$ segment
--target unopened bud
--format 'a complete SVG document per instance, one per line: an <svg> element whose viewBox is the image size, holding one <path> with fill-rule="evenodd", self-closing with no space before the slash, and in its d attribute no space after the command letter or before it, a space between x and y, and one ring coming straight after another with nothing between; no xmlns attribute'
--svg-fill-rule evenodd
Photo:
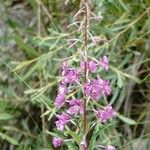
<svg viewBox="0 0 150 150"><path fill-rule="evenodd" d="M80 146L81 150L87 150L87 144L85 139L85 135L82 141L81 140Z"/></svg>
<svg viewBox="0 0 150 150"><path fill-rule="evenodd" d="M116 148L110 145L106 147L105 150L116 150Z"/></svg>

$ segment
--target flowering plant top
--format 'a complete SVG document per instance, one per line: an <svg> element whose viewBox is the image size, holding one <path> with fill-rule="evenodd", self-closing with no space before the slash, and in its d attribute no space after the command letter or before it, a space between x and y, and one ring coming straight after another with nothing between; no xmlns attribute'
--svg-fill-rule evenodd
<svg viewBox="0 0 150 150"><path fill-rule="evenodd" d="M96 102L102 101L112 94L112 90L111 83L98 74L98 71L105 72L109 72L109 58L105 55L98 59L91 60L88 56L88 46L89 40L91 37L92 44L95 45L100 42L100 38L92 36L93 35L89 32L90 22L93 18L97 21L103 18L98 16L91 12L87 1L82 1L80 10L76 13L73 19L74 23L70 26L79 24L78 31L82 36L84 41L83 50L79 50L83 59L78 63L78 67L72 66L69 64L69 60L63 61L61 65L61 73L62 79L59 84L58 91L54 104L60 113L56 115L56 120L55 122L57 130L64 132L64 130L69 128L74 130L74 125L77 131L81 133L81 140L79 146L81 150L88 150L88 145L86 137L88 132L87 130L88 116L87 117L88 112L92 110L95 115L95 122L97 119L100 124L104 124L116 116L116 112L110 104L103 105L106 103L103 103L99 109L97 106L91 108L90 104ZM53 144L55 148L59 147L63 144L64 140L60 138L54 137L53 140ZM115 148L111 145L102 147L106 150L115 150ZM76 126L77 119L81 119L81 125ZM71 44L70 48L74 46L78 41L78 39L75 43ZM72 92L77 91L75 94L70 96L70 93L74 93Z"/></svg>

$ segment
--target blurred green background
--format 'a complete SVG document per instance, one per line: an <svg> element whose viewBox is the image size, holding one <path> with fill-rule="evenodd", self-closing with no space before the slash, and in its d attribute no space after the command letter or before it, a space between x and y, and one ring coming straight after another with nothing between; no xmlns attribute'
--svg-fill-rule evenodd
<svg viewBox="0 0 150 150"><path fill-rule="evenodd" d="M80 0L0 0L0 150L53 150L51 143L52 128L54 127L54 119L55 109L53 105L57 91L57 85L59 78L59 70L60 62L63 58L76 55L77 51L74 49L69 49L67 43L67 39L77 36L76 31L66 27L72 22L73 15L79 10ZM89 0L93 12L103 16L103 20L92 24L91 29L91 33L96 36L101 36L109 41L101 44L93 48L89 49L89 54L93 57L98 58L104 54L109 55L111 66L111 70L105 77L110 80L113 87L113 94L110 98L110 101L118 112L124 116L114 122L113 125L109 125L100 131L96 129L91 133L90 137L91 145L99 144L103 140L109 140L116 145L118 150L150 150L150 0ZM77 150L76 146L73 148L70 143L69 150ZM101 148L91 146L90 150L97 150ZM72 58L77 62L80 57ZM66 150L65 146L62 150Z"/></svg>

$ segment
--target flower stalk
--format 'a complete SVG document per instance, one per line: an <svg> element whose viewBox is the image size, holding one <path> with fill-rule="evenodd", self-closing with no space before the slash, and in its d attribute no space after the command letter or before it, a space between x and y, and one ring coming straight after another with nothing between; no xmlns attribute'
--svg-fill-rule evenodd
<svg viewBox="0 0 150 150"><path fill-rule="evenodd" d="M61 65L61 75L62 77L58 89L58 93L54 103L55 106L60 113L56 115L57 119L55 122L57 130L60 132L64 132L64 129L71 130L73 126L77 127L74 134L79 134L81 140L78 144L80 150L88 150L88 144L86 140L87 134L89 132L87 129L88 121L87 114L88 110L92 107L88 101L94 101L98 102L101 98L105 99L105 97L111 95L111 86L109 81L101 78L98 74L96 78L92 76L92 75L97 73L98 69L102 71L108 71L109 67L109 61L107 56L105 55L98 60L96 59L92 60L88 55L88 50L90 46L94 46L102 42L100 38L94 35L94 37L90 32L90 22L91 18L96 18L96 22L100 17L92 13L89 6L88 0L81 0L81 7L75 15L73 19L74 23L70 25L74 25L77 26L79 34L81 34L82 40L74 38L67 41L71 42L67 44L70 45L69 48L73 48L77 43L82 45L83 50L78 49L83 59L79 62L80 66L79 69L75 66L68 64L70 63L68 58L64 59ZM100 123L105 123L116 116L116 112L111 105L106 104L106 106L100 108L92 109L95 114L95 118L99 120ZM60 148L63 144L66 141L59 137L53 137L53 146L56 148ZM77 91L79 85L83 93L83 97L78 96L72 91ZM81 131L78 122L72 122L75 120L76 116L82 120L82 124ZM109 145L102 148L108 148L105 150L111 150L109 149L113 147ZM73 95L68 97L68 93L69 94ZM90 45L89 42L91 41L93 42ZM68 109L60 109L63 107ZM68 126L70 128L65 128Z"/></svg>
<svg viewBox="0 0 150 150"><path fill-rule="evenodd" d="M87 65L88 59L87 53L88 47L87 49L88 39L88 27L89 23L88 18L88 4L87 0L84 1L85 12L85 16L84 31L84 60L85 64L84 67L85 65L84 70L84 83L88 82L87 81L88 71ZM87 107L86 109L87 105L87 98L85 94L84 96L84 100L83 111L84 109L83 114L83 125L84 123L83 127L84 125L83 133L84 131L83 137L83 141L85 144L86 145L81 147L82 149L83 150L87 150L86 137L87 121Z"/></svg>
<svg viewBox="0 0 150 150"><path fill-rule="evenodd" d="M87 63L86 65L87 61L87 3L85 3L86 7L85 8L85 26L84 41L84 60L85 64L84 75L84 81L86 84L87 80ZM85 95L84 102L84 134L86 134L86 126L87 122L86 111L86 107L87 99Z"/></svg>

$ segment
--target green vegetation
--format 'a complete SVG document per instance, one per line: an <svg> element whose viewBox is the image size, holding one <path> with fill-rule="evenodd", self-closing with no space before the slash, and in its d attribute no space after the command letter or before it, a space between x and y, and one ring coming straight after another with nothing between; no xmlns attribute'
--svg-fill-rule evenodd
<svg viewBox="0 0 150 150"><path fill-rule="evenodd" d="M62 134L53 130L55 123L55 116L56 110L53 103L57 93L57 84L60 80L59 71L61 62L64 58L69 57L75 62L79 62L80 57L75 48L69 48L66 40L77 36L76 30L67 27L72 21L73 16L79 8L80 0L1 0L0 5L0 150L53 150L52 141L52 136L58 136L65 138ZM89 49L90 55L95 58L99 58L103 54L109 55L111 65L110 72L106 75L106 79L110 79L113 89L113 95L108 99L119 113L116 119L105 126L99 124L88 134L90 150L100 150L98 144L107 144L108 141L116 146L118 150L150 150L150 84L150 0L89 0L91 3L91 8L95 14L102 14L103 20L92 25L92 34L107 39L107 42L101 43L94 48ZM65 143L70 150L79 150L74 142L70 141ZM65 132L78 143L78 134L69 130ZM65 146L61 150L68 150Z"/></svg>

